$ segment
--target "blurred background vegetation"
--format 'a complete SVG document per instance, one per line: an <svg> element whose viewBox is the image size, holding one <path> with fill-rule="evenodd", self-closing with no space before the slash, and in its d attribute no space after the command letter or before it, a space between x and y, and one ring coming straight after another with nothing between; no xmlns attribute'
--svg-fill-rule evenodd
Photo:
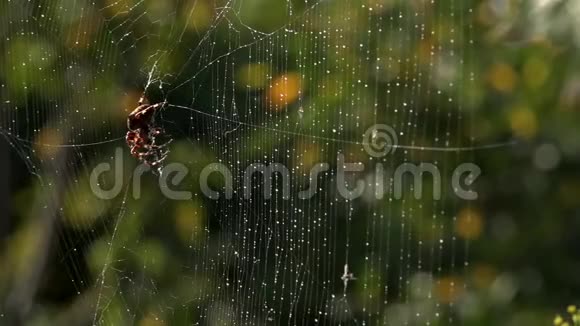
<svg viewBox="0 0 580 326"><path fill-rule="evenodd" d="M580 298L580 44L579 2L562 0L433 0L343 0L338 1L258 0L230 1L198 0L36 0L0 2L0 174L3 180L0 186L0 325L132 325L330 324L447 325L546 325L563 322ZM479 200L465 203L446 193L442 201L366 199L350 203L334 200L331 175L322 182L323 192L310 201L253 200L212 201L201 195L195 172L181 184L195 194L190 201L165 200L154 174L145 174L140 199L133 194L131 174L138 163L123 151L123 191L113 200L100 200L90 191L89 176L96 164L114 161L115 148L125 148L126 118L144 92L152 103L167 100L170 104L156 119L174 140L168 162L181 162L198 172L211 162L222 162L237 171L252 162L281 162L293 167L292 172L304 175L316 162L334 162L337 152L346 153L349 160L371 163L355 142L372 122L384 122L403 132L399 143L417 146L474 146L515 141L513 145L496 149L446 153L398 150L391 162L437 162L444 172L467 160L477 163L484 173L476 182ZM342 279L345 261L356 278L345 288ZM107 175L103 188L111 188L116 181ZM298 178L292 186L305 186L307 178ZM210 179L216 189L222 181Z"/></svg>

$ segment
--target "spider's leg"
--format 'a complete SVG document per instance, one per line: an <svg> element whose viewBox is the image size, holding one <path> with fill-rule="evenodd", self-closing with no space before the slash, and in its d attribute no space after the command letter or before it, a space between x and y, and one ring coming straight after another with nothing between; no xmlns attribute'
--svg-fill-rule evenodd
<svg viewBox="0 0 580 326"><path fill-rule="evenodd" d="M162 153L165 146L161 145L158 145L154 143L150 143L143 146L147 153L153 156L155 155L159 156L160 153Z"/></svg>
<svg viewBox="0 0 580 326"><path fill-rule="evenodd" d="M160 151L158 154L159 160L162 161L163 161L168 157L169 151L167 150L163 151Z"/></svg>
<svg viewBox="0 0 580 326"><path fill-rule="evenodd" d="M161 149L165 149L168 145L172 143L173 139L171 139L162 144L158 144L160 145L154 143L150 145L148 145L148 148L156 150Z"/></svg>
<svg viewBox="0 0 580 326"><path fill-rule="evenodd" d="M131 149L131 155L135 157L136 158L140 159L143 153L139 152L139 147L137 146L132 146Z"/></svg>
<svg viewBox="0 0 580 326"><path fill-rule="evenodd" d="M161 145L158 146L162 147L166 147L173 142L173 139L170 139L168 140L164 143Z"/></svg>
<svg viewBox="0 0 580 326"><path fill-rule="evenodd" d="M160 167L167 157L167 155L165 155L163 156L155 161L154 161L149 164L151 167L158 168Z"/></svg>
<svg viewBox="0 0 580 326"><path fill-rule="evenodd" d="M157 137L162 136L165 134L164 130L160 128L152 128L149 135L152 140L153 145L156 145L158 140ZM164 138L161 140L165 140L166 137L162 137Z"/></svg>
<svg viewBox="0 0 580 326"><path fill-rule="evenodd" d="M163 102L161 103L157 103L153 105L152 105L147 109L150 110L156 110L161 107L163 107L165 103Z"/></svg>
<svg viewBox="0 0 580 326"><path fill-rule="evenodd" d="M152 161L156 159L156 154L148 151L149 152L143 152L139 154L139 159L146 164L150 166Z"/></svg>
<svg viewBox="0 0 580 326"><path fill-rule="evenodd" d="M150 145L143 145L141 146L133 146L135 147L135 151L134 152L136 156L137 154L139 158L143 160L146 160L147 158L156 155L155 150L150 148Z"/></svg>

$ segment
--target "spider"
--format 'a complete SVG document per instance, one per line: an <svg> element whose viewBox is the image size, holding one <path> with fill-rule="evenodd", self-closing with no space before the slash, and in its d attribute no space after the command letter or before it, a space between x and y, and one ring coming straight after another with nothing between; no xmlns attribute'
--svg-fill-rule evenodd
<svg viewBox="0 0 580 326"><path fill-rule="evenodd" d="M138 103L138 107L129 114L127 120L127 126L129 130L126 135L126 142L131 150L131 154L147 165L159 171L162 163L168 155L167 145L173 140L170 139L163 144L157 144L157 137L164 135L164 129L154 126L154 117L156 112L165 106L166 102L159 103L152 105L147 104L143 96Z"/></svg>

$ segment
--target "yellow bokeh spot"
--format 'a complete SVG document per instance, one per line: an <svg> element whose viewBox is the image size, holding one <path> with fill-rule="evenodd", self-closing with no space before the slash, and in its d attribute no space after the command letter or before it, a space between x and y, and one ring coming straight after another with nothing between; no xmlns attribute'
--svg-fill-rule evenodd
<svg viewBox="0 0 580 326"><path fill-rule="evenodd" d="M175 224L176 232L183 244L191 245L199 243L203 238L205 226L205 209L201 206L199 202L194 201L182 202L176 207L175 216Z"/></svg>
<svg viewBox="0 0 580 326"><path fill-rule="evenodd" d="M459 298L463 291L463 284L461 280L457 278L453 277L445 277L440 279L437 283L435 288L435 292L437 299L441 302L446 304L454 302Z"/></svg>
<svg viewBox="0 0 580 326"><path fill-rule="evenodd" d="M537 132L538 127L538 123L537 118L534 112L529 109L524 107L520 107L513 110L510 115L509 119L511 128L513 133L519 137L529 139L533 137Z"/></svg>
<svg viewBox="0 0 580 326"><path fill-rule="evenodd" d="M243 88L258 89L262 89L267 87L269 79L271 75L271 69L269 65L265 64L257 63L247 64L238 69L236 76L238 87Z"/></svg>
<svg viewBox="0 0 580 326"><path fill-rule="evenodd" d="M495 280L497 273L494 268L490 265L484 264L477 264L472 270L471 275L473 283L474 283L475 287L482 289L487 289L492 283Z"/></svg>
<svg viewBox="0 0 580 326"><path fill-rule="evenodd" d="M166 324L163 320L156 315L152 313L148 313L143 319L142 318L138 325L141 326L165 326Z"/></svg>
<svg viewBox="0 0 580 326"><path fill-rule="evenodd" d="M463 208L459 213L457 217L455 228L457 234L462 238L468 240L472 240L476 239L481 235L483 227L483 221L482 214L479 210L472 208Z"/></svg>
<svg viewBox="0 0 580 326"><path fill-rule="evenodd" d="M67 226L77 229L90 229L98 219L104 216L108 207L108 201L105 201L98 198L87 185L89 184L89 180L83 180L82 186L75 186L66 193L66 203L64 209L63 222L65 222Z"/></svg>
<svg viewBox="0 0 580 326"><path fill-rule="evenodd" d="M536 57L532 57L526 62L523 68L523 74L526 85L533 89L537 89L541 87L546 81L549 75L550 71L549 67L544 60Z"/></svg>
<svg viewBox="0 0 580 326"><path fill-rule="evenodd" d="M190 0L189 2L188 9L182 11L184 19L186 20L186 26L191 29L199 32L207 30L211 26L213 19L213 10L211 6L208 1L198 0Z"/></svg>
<svg viewBox="0 0 580 326"><path fill-rule="evenodd" d="M491 86L498 91L508 93L513 91L516 85L517 81L517 74L511 66L507 64L503 63L499 63L492 66L488 73L488 80Z"/></svg>
<svg viewBox="0 0 580 326"><path fill-rule="evenodd" d="M35 150L41 158L51 158L58 154L61 149L59 146L63 144L64 140L61 132L51 128L43 128L37 135L34 144L34 148Z"/></svg>
<svg viewBox="0 0 580 326"><path fill-rule="evenodd" d="M279 76L271 83L269 92L268 93L268 98L271 110L280 111L290 104L297 100L301 92L301 76L297 73L290 73Z"/></svg>

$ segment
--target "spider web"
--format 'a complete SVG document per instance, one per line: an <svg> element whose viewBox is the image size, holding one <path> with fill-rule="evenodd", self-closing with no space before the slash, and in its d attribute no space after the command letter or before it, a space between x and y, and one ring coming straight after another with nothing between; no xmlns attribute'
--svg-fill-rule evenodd
<svg viewBox="0 0 580 326"><path fill-rule="evenodd" d="M468 242L455 233L459 211L470 204L458 200L451 190L450 170L474 156L471 151L505 144L479 145L471 132L471 85L476 78L471 65L472 4L464 1L310 0L188 0L172 1L118 0L95 1L51 0L3 3L0 7L5 71L0 73L1 133L22 162L36 189L29 219L21 218L36 235L30 269L14 277L13 288L6 290L7 304L20 319L36 316L90 325L164 324L378 324L393 325L458 323L456 303L466 289L463 277L468 264ZM131 157L124 142L127 115L143 94L151 103L168 102L155 121L173 140L166 164L180 163L190 172L176 187L193 195L185 200L168 199L158 185L159 176L149 173L133 174L139 163ZM378 162L391 172L404 163L430 162L442 171L442 199L414 198L412 184L401 198L395 197L392 179L383 198L376 199L372 191ZM337 190L336 168L319 174L316 194L304 200L298 194L310 184L309 172L318 161L336 167L339 154L348 162L363 162L368 168L347 178L350 189L360 181L367 185L367 191L358 199L344 199ZM291 174L289 199L282 196L282 179L275 178L272 198L263 197L264 181L256 176L248 189L244 185L245 168L254 163L283 163ZM199 187L199 174L210 163L220 163L232 172L234 198L208 199ZM45 312L34 302L45 274L57 274L61 282L70 286L65 313ZM365 130L374 125L388 125L397 133L393 154L375 159L363 149ZM122 180L109 173L99 180L101 188L110 189L121 183L121 192L111 200L99 199L89 188L91 174L97 164L117 162L116 149L122 150ZM212 189L223 188L223 180L211 178Z"/></svg>

